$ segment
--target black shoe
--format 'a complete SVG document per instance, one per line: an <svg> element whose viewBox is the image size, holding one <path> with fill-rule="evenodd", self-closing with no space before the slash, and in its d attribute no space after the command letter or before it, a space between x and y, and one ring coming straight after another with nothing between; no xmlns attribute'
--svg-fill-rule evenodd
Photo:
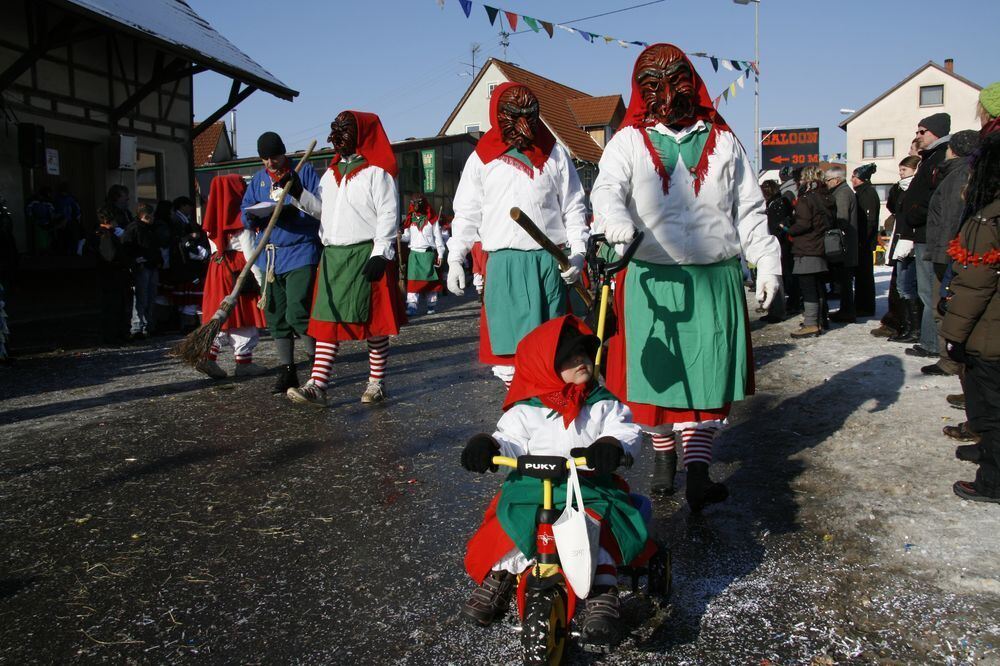
<svg viewBox="0 0 1000 666"><path fill-rule="evenodd" d="M920 345L918 344L905 350L906 355L924 358L938 357L938 353L931 352Z"/></svg>
<svg viewBox="0 0 1000 666"><path fill-rule="evenodd" d="M674 493L674 481L676 473L677 463L677 455L676 451L654 451L654 463L653 478L651 486L651 492L655 494L670 495Z"/></svg>
<svg viewBox="0 0 1000 666"><path fill-rule="evenodd" d="M483 626L487 626L502 618L509 607L511 598L516 587L516 576L506 571L491 571L480 586L476 588L468 601L462 606L462 614Z"/></svg>
<svg viewBox="0 0 1000 666"><path fill-rule="evenodd" d="M618 642L620 635L620 607L618 589L613 586L601 586L592 589L585 602L585 613L581 633L581 640L584 644L604 646L613 646Z"/></svg>
<svg viewBox="0 0 1000 666"><path fill-rule="evenodd" d="M953 490L957 496L965 500L971 501L984 502L1000 503L1000 496L991 496L980 493L972 482L957 481L953 486Z"/></svg>
<svg viewBox="0 0 1000 666"><path fill-rule="evenodd" d="M950 373L941 368L937 363L921 367L921 372L926 375L937 376L946 376L950 374Z"/></svg>
<svg viewBox="0 0 1000 666"><path fill-rule="evenodd" d="M290 388L298 388L300 385L296 371L296 366L293 364L279 366L276 381L272 388L272 393L284 395Z"/></svg>
<svg viewBox="0 0 1000 666"><path fill-rule="evenodd" d="M699 512L707 505L724 501L728 496L728 490L724 484L710 481L708 463L702 462L687 463L687 477L686 498L692 512Z"/></svg>

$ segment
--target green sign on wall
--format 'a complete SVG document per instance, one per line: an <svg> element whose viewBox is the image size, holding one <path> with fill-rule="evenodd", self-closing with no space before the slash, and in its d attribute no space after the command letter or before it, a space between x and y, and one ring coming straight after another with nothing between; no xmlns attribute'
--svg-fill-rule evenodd
<svg viewBox="0 0 1000 666"><path fill-rule="evenodd" d="M424 193L434 193L436 189L436 160L435 155L436 151L433 149L425 149L421 151L421 160L424 174L423 183L423 189Z"/></svg>

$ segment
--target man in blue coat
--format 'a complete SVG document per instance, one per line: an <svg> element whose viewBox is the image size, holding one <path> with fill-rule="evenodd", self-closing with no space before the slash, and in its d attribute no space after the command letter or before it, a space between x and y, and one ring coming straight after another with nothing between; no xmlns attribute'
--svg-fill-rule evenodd
<svg viewBox="0 0 1000 666"><path fill-rule="evenodd" d="M277 348L279 367L274 392L283 394L290 388L300 386L294 363L294 340L296 335L302 338L310 357L314 356L314 340L305 334L309 323L315 273L321 250L318 233L320 221L295 207L290 198L286 197L283 211L272 232L268 244L256 263L263 277L262 289L267 323ZM265 132L258 138L258 152L264 167L254 175L248 185L242 204L244 226L254 232L257 243L270 218L271 210L267 207L282 188L276 183L297 165L286 154L286 149L279 135L273 132ZM316 195L319 178L310 164L304 164L298 174L304 189Z"/></svg>

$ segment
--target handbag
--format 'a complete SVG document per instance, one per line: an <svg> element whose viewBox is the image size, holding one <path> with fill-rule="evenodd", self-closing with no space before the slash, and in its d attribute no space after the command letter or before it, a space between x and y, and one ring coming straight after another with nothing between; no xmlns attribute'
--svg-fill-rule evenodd
<svg viewBox="0 0 1000 666"><path fill-rule="evenodd" d="M552 526L553 534L563 573L575 595L580 598L587 598L597 565L600 531L600 522L585 513L578 473L575 465L571 465L567 482L566 502L564 510ZM576 507L572 506L575 497Z"/></svg>
<svg viewBox="0 0 1000 666"><path fill-rule="evenodd" d="M823 236L824 252L827 260L834 263L838 263L843 261L846 255L845 234L842 229L833 228L826 231Z"/></svg>

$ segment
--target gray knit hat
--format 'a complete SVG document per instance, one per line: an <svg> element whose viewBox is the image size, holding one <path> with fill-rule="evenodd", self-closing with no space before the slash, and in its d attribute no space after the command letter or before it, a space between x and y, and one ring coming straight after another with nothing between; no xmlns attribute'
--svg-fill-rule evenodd
<svg viewBox="0 0 1000 666"><path fill-rule="evenodd" d="M959 157L965 157L972 154L979 146L979 132L972 130L964 130L952 134L949 140L949 146L954 154Z"/></svg>
<svg viewBox="0 0 1000 666"><path fill-rule="evenodd" d="M939 138L946 136L950 133L950 128L951 122L950 115L946 113L936 113L921 120L917 125L928 130Z"/></svg>

